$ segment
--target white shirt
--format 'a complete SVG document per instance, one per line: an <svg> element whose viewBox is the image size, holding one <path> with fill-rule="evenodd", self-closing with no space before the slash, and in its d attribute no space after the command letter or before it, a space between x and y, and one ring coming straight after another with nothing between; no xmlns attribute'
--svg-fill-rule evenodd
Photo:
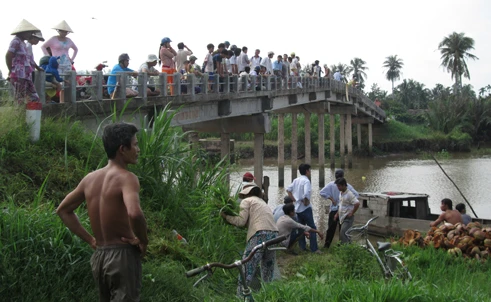
<svg viewBox="0 0 491 302"><path fill-rule="evenodd" d="M311 200L311 185L310 181L307 176L303 175L295 179L287 188L287 192L291 192L295 200L295 212L300 213L306 210L307 208L312 207ZM309 205L305 206L303 201L306 197L310 201Z"/></svg>
<svg viewBox="0 0 491 302"><path fill-rule="evenodd" d="M256 58L254 55L250 60L251 63L250 64L251 69L254 69L254 67L259 66L261 61L261 57L259 56Z"/></svg>
<svg viewBox="0 0 491 302"><path fill-rule="evenodd" d="M245 67L248 66L249 63L247 62L249 61L248 56L246 53L242 52L238 58L238 70L239 72L244 71Z"/></svg>
<svg viewBox="0 0 491 302"><path fill-rule="evenodd" d="M340 223L342 224L344 220L350 212L354 209L354 205L358 203L360 203L354 194L354 193L347 189L345 192L340 192L340 198L339 196L340 204L339 210L338 214Z"/></svg>
<svg viewBox="0 0 491 302"><path fill-rule="evenodd" d="M237 65L237 58L234 54L229 60L229 62L230 64L226 66L229 66L230 70L229 68L228 71L230 73L232 73L232 65Z"/></svg>
<svg viewBox="0 0 491 302"><path fill-rule="evenodd" d="M184 70L184 61L188 59L186 58L193 53L191 52L183 49L179 49L176 56L175 55L176 69L179 73L183 68Z"/></svg>
<svg viewBox="0 0 491 302"><path fill-rule="evenodd" d="M205 72L214 72L213 59L212 54L208 53L205 58L205 61L207 61L207 63L205 67Z"/></svg>
<svg viewBox="0 0 491 302"><path fill-rule="evenodd" d="M271 59L268 57L266 57L262 59L260 65L266 67L266 69L267 73L272 74L273 74L273 69Z"/></svg>

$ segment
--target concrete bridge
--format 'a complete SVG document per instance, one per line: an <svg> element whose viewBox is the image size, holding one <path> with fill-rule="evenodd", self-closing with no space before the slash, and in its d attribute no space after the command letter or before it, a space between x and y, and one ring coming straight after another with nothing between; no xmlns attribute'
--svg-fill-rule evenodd
<svg viewBox="0 0 491 302"><path fill-rule="evenodd" d="M385 122L385 112L377 106L359 90L341 82L325 78L291 77L283 80L273 76L253 76L249 80L236 76L216 77L209 83L207 74L200 80L191 75L183 82L180 74L173 75L173 84L168 83L167 74L160 74L157 85L161 92L161 96L148 97L146 93L148 79L146 74L139 74L138 85L139 96L128 102L125 95L125 89L119 89L115 99L103 99L103 74L95 71L92 75L92 84L84 87L92 90L92 100L76 101L76 74L72 72L64 76L72 84L65 88L65 104L43 105L43 116L56 116L67 115L84 122L90 127L95 129L103 118L111 114L115 108L118 113L124 110L124 120L139 123L143 117L146 121L150 121L156 109L169 105L179 110L172 122L174 126L179 126L188 131L221 133L221 157L228 157L230 152L230 133L254 133L254 174L260 186L262 181L264 134L271 130L270 119L271 114L278 114L278 156L279 186L284 186L284 122L285 114L292 114L292 152L291 156L292 178L297 177L297 160L298 156L297 139L297 113L305 114L305 121L310 121L311 114L318 114L319 155L324 154L325 136L324 129L325 115L329 113L330 133L330 167L335 168L335 115L339 114L340 118L339 138L341 167L352 167L352 125L356 125L358 146L361 147L361 126L366 125L368 129L368 147L371 154L372 142L372 124ZM305 158L302 162L311 163L310 122L305 122ZM320 186L324 186L324 172L325 160L324 156L319 156ZM125 72L116 75L118 79L118 87L123 88L129 86ZM196 132L189 137L193 144L198 144L198 136ZM37 81L38 91L44 91L42 86L44 82ZM200 87L202 93L195 94L195 87ZM257 86L260 90L248 88ZM42 75L35 77L45 79Z"/></svg>

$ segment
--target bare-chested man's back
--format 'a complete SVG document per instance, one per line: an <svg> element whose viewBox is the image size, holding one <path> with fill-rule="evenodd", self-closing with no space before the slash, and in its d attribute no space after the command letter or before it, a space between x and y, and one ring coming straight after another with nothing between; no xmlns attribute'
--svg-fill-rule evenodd
<svg viewBox="0 0 491 302"><path fill-rule="evenodd" d="M462 217L460 212L452 209L452 202L450 199L444 198L441 203L441 207L440 207L443 212L438 218L438 219L431 223L430 222L430 226L438 226L441 222L445 222L453 224L460 223L458 222L462 223Z"/></svg>
<svg viewBox="0 0 491 302"><path fill-rule="evenodd" d="M101 301L117 300L121 297L130 298L131 301L139 301L142 274L140 257L144 255L148 243L146 221L140 206L139 192L140 188L138 178L126 169L128 164L136 164L139 152L138 141L136 137L137 128L133 125L122 123L108 125L104 130L103 139L104 147L109 159L107 166L89 174L81 181L75 190L68 194L57 209L57 213L69 229L96 250L91 259L92 271L98 285ZM84 202L86 201L93 236L81 225L74 211Z"/></svg>

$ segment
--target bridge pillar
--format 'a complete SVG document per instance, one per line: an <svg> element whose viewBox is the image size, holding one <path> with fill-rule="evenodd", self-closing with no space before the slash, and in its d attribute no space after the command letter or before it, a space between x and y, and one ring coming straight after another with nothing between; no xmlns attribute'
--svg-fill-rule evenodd
<svg viewBox="0 0 491 302"><path fill-rule="evenodd" d="M358 149L361 149L361 124L357 124L357 143Z"/></svg>
<svg viewBox="0 0 491 302"><path fill-rule="evenodd" d="M351 114L347 114L346 118L346 137L348 153L348 168L352 168L352 127Z"/></svg>
<svg viewBox="0 0 491 302"><path fill-rule="evenodd" d="M345 141L345 114L340 114L340 159L341 163L340 165L343 170L345 167L345 156L344 158L346 148Z"/></svg>
<svg viewBox="0 0 491 302"><path fill-rule="evenodd" d="M230 133L221 133L221 158L223 159L225 158L224 162L226 163L227 169L228 171L228 167L230 163ZM227 177L226 179L228 184L230 181L230 175L231 174L227 173Z"/></svg>
<svg viewBox="0 0 491 302"><path fill-rule="evenodd" d="M305 163L311 164L312 160L311 159L311 131L310 122L311 114L309 113L304 113L305 123Z"/></svg>
<svg viewBox="0 0 491 302"><path fill-rule="evenodd" d="M319 187L324 187L325 181L325 172L324 168L325 162L325 152L324 148L325 143L324 138L325 140L324 127L324 113L318 113L318 153L319 175Z"/></svg>
<svg viewBox="0 0 491 302"><path fill-rule="evenodd" d="M374 155L372 153L372 123L368 123L368 140L369 154L370 156Z"/></svg>
<svg viewBox="0 0 491 302"><path fill-rule="evenodd" d="M335 115L333 114L329 114L330 122L330 165L331 169L334 169L335 167Z"/></svg>
<svg viewBox="0 0 491 302"><path fill-rule="evenodd" d="M297 179L297 169L298 147L297 126L297 115L296 113L292 113L292 121L291 148L291 164L292 174L291 172L292 182L296 177Z"/></svg>
<svg viewBox="0 0 491 302"><path fill-rule="evenodd" d="M264 138L264 133L254 133L254 175L256 179L255 181L257 185L261 188L262 187L263 175L263 166Z"/></svg>
<svg viewBox="0 0 491 302"><path fill-rule="evenodd" d="M279 112L278 117L278 186L280 187L284 187L284 114Z"/></svg>

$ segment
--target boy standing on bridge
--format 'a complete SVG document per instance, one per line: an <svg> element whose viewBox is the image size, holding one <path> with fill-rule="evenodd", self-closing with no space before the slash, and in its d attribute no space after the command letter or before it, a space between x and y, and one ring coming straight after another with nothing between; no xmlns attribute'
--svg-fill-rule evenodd
<svg viewBox="0 0 491 302"><path fill-rule="evenodd" d="M99 289L100 301L139 301L142 278L141 259L145 254L148 243L146 220L140 206L139 192L140 188L137 176L127 170L128 164L136 164L140 150L136 135L137 129L133 124L117 123L106 126L103 135L103 145L109 159L107 166L91 173L84 177L75 190L68 194L58 207L56 211L66 226L75 234L92 247L95 251L90 261L94 278ZM77 216L74 212L85 200L87 204L87 210L94 237L81 225Z"/></svg>

